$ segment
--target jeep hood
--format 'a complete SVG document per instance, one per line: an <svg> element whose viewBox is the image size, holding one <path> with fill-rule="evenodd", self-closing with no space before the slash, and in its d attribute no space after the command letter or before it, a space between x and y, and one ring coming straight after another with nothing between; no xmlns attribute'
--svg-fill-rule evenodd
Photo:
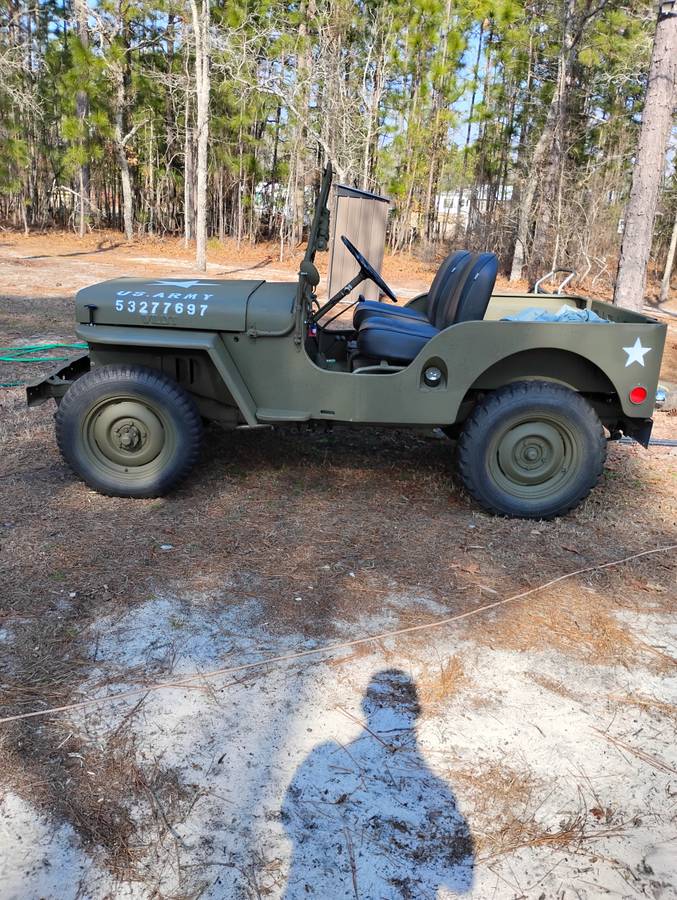
<svg viewBox="0 0 677 900"><path fill-rule="evenodd" d="M80 290L76 297L76 319L79 323L101 325L124 325L216 331L243 332L250 329L267 330L281 330L291 325L296 288L296 283L268 283L262 280L234 280L159 278L153 280L128 277L103 282Z"/></svg>

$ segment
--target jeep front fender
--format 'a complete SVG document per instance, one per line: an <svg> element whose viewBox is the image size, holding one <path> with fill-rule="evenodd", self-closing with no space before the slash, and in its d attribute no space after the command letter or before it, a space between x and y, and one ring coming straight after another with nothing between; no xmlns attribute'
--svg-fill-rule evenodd
<svg viewBox="0 0 677 900"><path fill-rule="evenodd" d="M160 352L164 349L175 350L202 351L206 353L239 408L241 413L247 424L253 426L258 424L255 404L228 350L218 333L154 328L138 328L121 326L79 325L76 329L77 336L94 348L98 344L110 349L118 346L123 359L126 347L148 348Z"/></svg>

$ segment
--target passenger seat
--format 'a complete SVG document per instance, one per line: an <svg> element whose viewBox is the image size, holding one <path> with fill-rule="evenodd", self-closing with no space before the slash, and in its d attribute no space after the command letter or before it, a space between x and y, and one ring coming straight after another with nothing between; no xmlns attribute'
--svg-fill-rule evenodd
<svg viewBox="0 0 677 900"><path fill-rule="evenodd" d="M452 291L442 298L436 311L436 326L422 320L393 316L371 316L363 321L358 331L357 346L360 358L367 358L399 364L411 362L430 339L436 336L441 330L454 324L483 318L490 300L498 269L498 259L494 253L481 253L473 257L469 265L464 266L463 276Z"/></svg>

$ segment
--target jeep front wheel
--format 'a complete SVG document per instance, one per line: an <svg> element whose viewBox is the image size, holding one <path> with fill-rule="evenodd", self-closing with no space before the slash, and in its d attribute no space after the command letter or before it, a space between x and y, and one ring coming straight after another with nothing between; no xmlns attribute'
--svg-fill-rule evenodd
<svg viewBox="0 0 677 900"><path fill-rule="evenodd" d="M475 408L465 423L458 442L457 454L458 470L463 486L488 511L506 516L541 519L549 519L565 513L576 506L586 497L601 475L606 454L606 441L600 420L590 405L580 394L561 385L542 381L512 383L488 395Z"/></svg>
<svg viewBox="0 0 677 900"><path fill-rule="evenodd" d="M162 496L190 471L199 454L202 432L201 418L193 400L177 383L161 373L144 367L105 366L92 370L77 380L66 393L56 413L56 437L62 455L77 475L98 492L113 496L142 498Z"/></svg>

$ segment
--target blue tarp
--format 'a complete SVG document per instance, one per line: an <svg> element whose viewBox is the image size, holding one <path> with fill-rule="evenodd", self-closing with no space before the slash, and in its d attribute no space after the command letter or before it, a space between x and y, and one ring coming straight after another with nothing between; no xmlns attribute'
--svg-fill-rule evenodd
<svg viewBox="0 0 677 900"><path fill-rule="evenodd" d="M564 304L555 314L543 308L530 307L521 311L516 315L504 317L501 321L533 322L543 322L550 323L555 322L573 324L579 323L612 324L589 309L580 309Z"/></svg>

